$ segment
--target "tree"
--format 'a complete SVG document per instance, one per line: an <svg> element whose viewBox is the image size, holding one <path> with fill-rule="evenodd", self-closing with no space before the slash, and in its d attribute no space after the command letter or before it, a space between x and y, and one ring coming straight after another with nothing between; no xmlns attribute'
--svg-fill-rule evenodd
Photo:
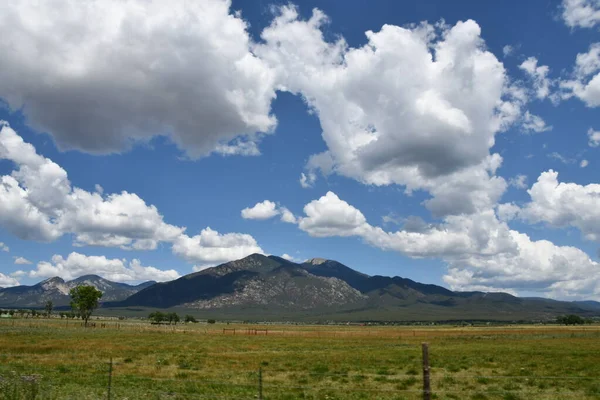
<svg viewBox="0 0 600 400"><path fill-rule="evenodd" d="M159 324L163 322L166 318L165 319L165 314L159 311L157 311L152 313L147 317L151 320L152 325L153 324Z"/></svg>
<svg viewBox="0 0 600 400"><path fill-rule="evenodd" d="M53 310L53 302L50 300L48 300L45 304L45 311L48 318L51 314Z"/></svg>
<svg viewBox="0 0 600 400"><path fill-rule="evenodd" d="M169 324L177 324L180 320L180 318L178 314L174 312L167 314L167 317Z"/></svg>
<svg viewBox="0 0 600 400"><path fill-rule="evenodd" d="M88 320L92 313L98 306L98 301L102 296L102 292L98 290L93 286L85 285L81 285L70 290L71 306L75 311L79 313L84 321L84 326L87 326Z"/></svg>
<svg viewBox="0 0 600 400"><path fill-rule="evenodd" d="M557 319L557 323L567 325L581 325L585 323L584 319L577 315L576 315L570 314L572 315L559 316Z"/></svg>
<svg viewBox="0 0 600 400"><path fill-rule="evenodd" d="M184 321L187 323L196 323L198 322L195 318L194 316L190 315L185 315L185 317Z"/></svg>

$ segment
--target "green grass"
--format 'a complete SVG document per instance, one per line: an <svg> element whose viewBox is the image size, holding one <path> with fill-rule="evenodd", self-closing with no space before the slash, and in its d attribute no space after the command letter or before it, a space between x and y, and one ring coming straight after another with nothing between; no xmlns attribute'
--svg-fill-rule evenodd
<svg viewBox="0 0 600 400"><path fill-rule="evenodd" d="M0 321L0 399L89 399L106 398L108 382L108 360L113 357L112 399L181 399L214 398L250 399L258 396L258 369L262 369L264 399L421 399L421 341L430 343L431 377L434 399L600 399L600 364L597 356L600 352L600 328L529 327L467 328L360 327L272 325L252 328L269 329L268 335L246 335L247 325L200 324L172 327L159 327L133 322L110 322L108 328L84 329L77 323L54 320ZM235 336L230 330L223 334L223 328L236 329Z"/></svg>

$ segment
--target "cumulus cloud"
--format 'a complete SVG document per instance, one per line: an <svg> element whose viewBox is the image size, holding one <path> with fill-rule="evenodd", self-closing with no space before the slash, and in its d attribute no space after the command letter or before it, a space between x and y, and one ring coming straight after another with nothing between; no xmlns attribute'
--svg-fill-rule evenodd
<svg viewBox="0 0 600 400"><path fill-rule="evenodd" d="M497 132L521 121L527 96L523 89L511 84L501 62L486 49L479 26L472 20L460 22L453 26L423 24L409 28L385 25L378 31L366 31L367 45L350 49L342 37L331 43L325 40L322 30L328 19L320 10L314 10L311 19L302 20L293 6L279 8L280 13L260 35L264 42L256 46L255 53L275 70L280 89L301 95L320 120L327 151L311 156L299 181L303 187L312 187L318 169L324 174L337 173L367 184L381 185L400 184L410 190L425 189L437 198L436 187L445 186L441 195L451 194L457 207L435 207L436 199L429 204L439 212L459 213L479 209L482 199L494 199L505 184L501 179L490 175L502 158L489 154ZM475 190L464 191L466 182Z"/></svg>
<svg viewBox="0 0 600 400"><path fill-rule="evenodd" d="M32 262L27 259L23 257L14 257L14 264L19 265L26 265L33 264Z"/></svg>
<svg viewBox="0 0 600 400"><path fill-rule="evenodd" d="M573 97L579 98L582 101L589 107L600 107L600 43L595 43L590 46L588 52L578 54L576 60L572 78L560 81L560 87L563 91L561 96L564 100Z"/></svg>
<svg viewBox="0 0 600 400"><path fill-rule="evenodd" d="M204 259L205 255L199 255L198 247L204 252L214 252L215 236L225 238L218 257L212 253L205 258L227 261L245 256L260 249L251 236L237 233L221 235L207 228L201 235L191 238L184 233L185 228L166 223L156 207L148 204L136 194L125 192L114 194L104 194L100 189L92 193L71 185L65 170L49 159L37 154L33 146L24 142L20 136L6 124L2 123L0 133L0 158L12 161L17 166L11 175L0 176L0 226L22 239L45 241L53 241L66 234L74 234L74 245L79 246L89 245L115 247L130 250L153 250L160 242L172 243L174 253L190 260ZM243 238L241 246L231 245L230 238ZM206 237L207 248L195 245L201 237ZM282 218L290 219L287 209L279 208Z"/></svg>
<svg viewBox="0 0 600 400"><path fill-rule="evenodd" d="M587 133L589 139L588 143L590 147L596 147L600 146L600 131L596 131L591 128L590 128Z"/></svg>
<svg viewBox="0 0 600 400"><path fill-rule="evenodd" d="M299 227L310 235L318 237L335 236L354 236L362 238L365 242L380 249L396 251L414 258L434 257L443 259L448 264L448 272L443 278L453 289L520 292L526 291L561 297L587 298L600 298L600 278L597 273L600 265L579 249L567 246L558 246L546 240L534 241L527 235L511 229L491 209L468 215L447 216L441 224L427 224L422 220L418 229L406 229L390 232L369 224L362 213L333 193L329 192L324 196L305 205L305 216L299 218Z"/></svg>
<svg viewBox="0 0 600 400"><path fill-rule="evenodd" d="M593 28L596 24L600 23L600 1L596 0L563 0L562 7L562 16L567 26L574 28L578 27L581 28Z"/></svg>
<svg viewBox="0 0 600 400"><path fill-rule="evenodd" d="M7 252L11 251L10 250L9 245L8 247L5 243L1 242L0 243L0 251Z"/></svg>
<svg viewBox="0 0 600 400"><path fill-rule="evenodd" d="M503 52L503 56L506 57L507 57L513 54L514 50L514 46L509 45L505 45L502 50Z"/></svg>
<svg viewBox="0 0 600 400"><path fill-rule="evenodd" d="M522 63L519 68L523 70L533 82L535 94L538 99L544 99L550 95L550 90L551 82L548 77L549 70L549 66L542 65L538 66L538 59L534 57L530 57Z"/></svg>
<svg viewBox="0 0 600 400"><path fill-rule="evenodd" d="M583 168L587 167L589 165L589 161L585 159L582 159L580 163L580 167Z"/></svg>
<svg viewBox="0 0 600 400"><path fill-rule="evenodd" d="M258 203L254 206L250 208L246 208L241 211L241 216L245 219L251 219L262 220L271 218L279 214L276 203L272 202L268 200L264 200L263 202Z"/></svg>
<svg viewBox="0 0 600 400"><path fill-rule="evenodd" d="M253 207L246 208L241 211L241 216L245 219L263 220L272 218L280 214L282 222L291 223L295 223L296 219L292 212L287 208L278 206L276 203L265 199L263 202L256 203Z"/></svg>
<svg viewBox="0 0 600 400"><path fill-rule="evenodd" d="M65 1L51 3L26 0L15 2L3 2L0 6L0 52L0 95L13 110L22 110L29 124L40 131L51 133L61 149L77 149L94 153L120 152L138 141L146 141L156 135L167 135L192 159L212 153L254 155L259 153L257 144L262 134L272 132L277 120L270 113L270 103L275 96L273 71L251 52L252 42L247 32L247 24L236 14L230 13L230 0L210 0L199 2L176 0L170 2L109 0L101 2Z"/></svg>
<svg viewBox="0 0 600 400"><path fill-rule="evenodd" d="M299 227L310 235L316 237L341 236L360 236L361 231L366 225L366 219L360 211L339 198L336 194L330 191L324 196L307 204L304 208L306 216L299 219Z"/></svg>
<svg viewBox="0 0 600 400"><path fill-rule="evenodd" d="M88 245L115 246L125 248L139 248L140 244L146 247L155 248L158 241L171 241L185 229L165 223L154 205L148 205L139 196L124 191L118 194L102 195L97 192L91 193L71 185L65 170L51 160L37 154L35 148L26 142L13 130L6 123L2 123L0 133L0 158L14 162L16 168L11 175L1 176L2 186L0 190L0 224L10 232L23 239L46 241L52 241L67 233L74 233L76 245Z"/></svg>
<svg viewBox="0 0 600 400"><path fill-rule="evenodd" d="M0 287L8 287L17 286L19 285L19 281L13 277L9 276L6 275L0 272Z"/></svg>
<svg viewBox="0 0 600 400"><path fill-rule="evenodd" d="M50 261L43 261L37 264L36 269L30 271L28 275L32 278L47 278L58 276L66 280L70 280L84 275L95 274L112 281L122 282L156 280L157 281L166 281L177 279L180 275L174 270L162 270L149 266L142 266L140 260L134 259L127 264L125 260L119 259L109 259L104 256L89 256L75 252L72 252L65 258L60 255L54 255Z"/></svg>
<svg viewBox="0 0 600 400"><path fill-rule="evenodd" d="M552 170L541 173L534 185L528 191L531 201L523 205L518 212L518 217L532 223L543 223L556 228L574 227L581 231L584 237L588 240L600 242L600 184L581 185L574 183L558 182L558 173Z"/></svg>
<svg viewBox="0 0 600 400"><path fill-rule="evenodd" d="M173 243L173 253L192 263L199 264L200 266L216 264L242 258L254 253L264 253L255 240L251 235L239 233L233 233L221 234L209 227L204 229L197 235L191 237L184 234L179 236Z"/></svg>

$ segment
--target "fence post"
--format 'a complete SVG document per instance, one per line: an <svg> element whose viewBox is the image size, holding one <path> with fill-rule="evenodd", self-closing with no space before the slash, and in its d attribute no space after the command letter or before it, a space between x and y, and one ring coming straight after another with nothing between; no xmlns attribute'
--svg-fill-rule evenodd
<svg viewBox="0 0 600 400"><path fill-rule="evenodd" d="M263 400L263 393L262 374L262 367L259 367L258 376L258 398L259 400Z"/></svg>
<svg viewBox="0 0 600 400"><path fill-rule="evenodd" d="M430 372L429 364L429 360L428 343L422 343L423 370L423 400L431 400Z"/></svg>
<svg viewBox="0 0 600 400"><path fill-rule="evenodd" d="M111 394L112 378L112 374L113 364L112 357L110 357L109 367L108 376L107 398L109 400L111 400Z"/></svg>

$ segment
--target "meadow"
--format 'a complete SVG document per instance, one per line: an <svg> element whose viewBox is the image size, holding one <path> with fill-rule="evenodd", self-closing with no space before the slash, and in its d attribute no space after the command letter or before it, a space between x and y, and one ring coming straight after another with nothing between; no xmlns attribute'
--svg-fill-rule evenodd
<svg viewBox="0 0 600 400"><path fill-rule="evenodd" d="M172 326L153 326L147 323L131 321L95 321L97 328L83 328L78 322L55 319L0 319L0 399L109 399L109 361L112 357L110 399L258 399L261 391L258 374L262 375L262 399L422 399L422 375L421 342L428 342L430 347L431 381L434 399L600 399L600 326L572 327L550 326L454 327L405 327L212 324L192 324Z"/></svg>

